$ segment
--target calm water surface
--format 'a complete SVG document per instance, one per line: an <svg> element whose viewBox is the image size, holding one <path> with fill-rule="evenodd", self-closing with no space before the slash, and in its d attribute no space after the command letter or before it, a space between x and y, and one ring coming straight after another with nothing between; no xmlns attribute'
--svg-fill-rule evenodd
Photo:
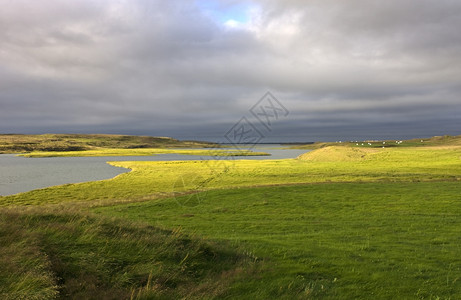
<svg viewBox="0 0 461 300"><path fill-rule="evenodd" d="M0 196L4 196L46 187L70 183L75 183L107 179L112 178L117 175L128 171L127 169L115 167L105 163L108 161L160 161L213 159L213 157L207 156L164 154L153 156L121 156L99 157L64 157L42 158L30 158L18 157L12 154L4 154L0 156ZM275 148L281 145L264 145L255 147L253 150L267 152L272 156L242 157L240 159L275 159L294 158L303 153L307 152L307 150L288 149L284 150Z"/></svg>

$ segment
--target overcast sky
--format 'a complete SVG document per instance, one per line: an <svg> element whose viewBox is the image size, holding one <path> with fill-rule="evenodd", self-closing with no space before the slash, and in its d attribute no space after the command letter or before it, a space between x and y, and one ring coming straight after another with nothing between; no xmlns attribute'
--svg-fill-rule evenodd
<svg viewBox="0 0 461 300"><path fill-rule="evenodd" d="M224 0L220 1L168 0L0 0L0 133L115 133L223 141L226 133L244 116L262 134L262 142L283 141L347 140L420 137L461 133L461 0ZM271 100L278 110L266 111L272 118L270 126L266 127L249 111L269 90L278 101Z"/></svg>

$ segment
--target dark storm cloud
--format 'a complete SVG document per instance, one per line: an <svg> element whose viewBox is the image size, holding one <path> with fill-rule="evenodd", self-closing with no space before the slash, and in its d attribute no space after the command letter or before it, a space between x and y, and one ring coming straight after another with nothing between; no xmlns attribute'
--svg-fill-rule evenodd
<svg viewBox="0 0 461 300"><path fill-rule="evenodd" d="M248 110L267 90L271 90L290 111L289 117L267 134L267 138L307 140L315 139L380 138L396 133L400 135L456 134L461 116L461 39L457 31L461 26L461 3L457 1L394 0L388 1L351 0L347 1L318 0L306 1L246 0L210 1L73 1L55 0L33 1L0 1L0 132L97 132L163 135L191 138L219 138L242 116L251 116Z"/></svg>

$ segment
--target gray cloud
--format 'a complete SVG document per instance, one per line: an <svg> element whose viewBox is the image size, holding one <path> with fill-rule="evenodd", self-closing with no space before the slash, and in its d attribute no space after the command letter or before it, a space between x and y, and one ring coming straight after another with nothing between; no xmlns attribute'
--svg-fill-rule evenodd
<svg viewBox="0 0 461 300"><path fill-rule="evenodd" d="M335 1L228 0L215 3L208 1L128 1L0 0L0 132L100 132L173 136L186 138L219 139L242 116L251 117L248 110L268 90L272 91L291 112L288 118L275 124L272 132L265 132L268 140L295 140L372 138L389 137L393 134L406 137L439 134L458 134L461 117L461 41L458 30L461 26L461 2L449 0L434 1L424 0L389 1L367 0Z"/></svg>

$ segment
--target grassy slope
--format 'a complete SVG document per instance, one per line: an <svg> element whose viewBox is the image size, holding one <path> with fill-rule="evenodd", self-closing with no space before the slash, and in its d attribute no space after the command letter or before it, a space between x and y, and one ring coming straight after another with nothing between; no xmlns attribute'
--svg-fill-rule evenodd
<svg viewBox="0 0 461 300"><path fill-rule="evenodd" d="M429 138L422 138L400 141L392 140L370 141L361 141L353 142L345 141L340 143L338 142L318 142L309 144L301 145L292 145L288 148L295 149L309 149L313 150L330 146L347 146L365 148L382 148L383 146L387 148L400 147L398 148L407 147L417 147L440 146L461 146L461 135L457 136L452 136L446 135L444 136L436 136Z"/></svg>
<svg viewBox="0 0 461 300"><path fill-rule="evenodd" d="M52 299L56 297L63 299L152 299L178 299L183 297L201 299L205 297L223 297L228 292L230 284L238 277L250 275L252 269L255 265L252 258L239 253L224 244L211 243L182 233L177 230L171 231L120 220L111 220L75 212L53 212L36 209L28 212L3 211L0 217L0 285L0 299Z"/></svg>
<svg viewBox="0 0 461 300"><path fill-rule="evenodd" d="M235 283L232 296L258 299L297 298L330 299L456 299L461 293L461 247L459 241L461 233L461 184L456 182L421 183L393 183L331 184L284 187L266 187L211 191L203 195L201 204L194 207L182 207L173 199L121 205L96 209L101 213L146 222L152 225L168 228L181 228L212 240L230 242L245 248L255 256L271 262L271 269L264 273L261 278Z"/></svg>
<svg viewBox="0 0 461 300"><path fill-rule="evenodd" d="M149 148L191 148L216 147L217 145L212 143L195 141L181 141L166 137L131 136L121 135L85 134L57 134L27 135L0 134L0 153L21 153L33 151L76 151L106 148L119 148L126 149Z"/></svg>

